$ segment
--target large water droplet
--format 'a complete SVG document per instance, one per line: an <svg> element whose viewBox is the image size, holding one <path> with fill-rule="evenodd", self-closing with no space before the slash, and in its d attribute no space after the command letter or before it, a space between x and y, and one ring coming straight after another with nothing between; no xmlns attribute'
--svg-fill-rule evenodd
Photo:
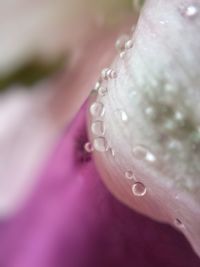
<svg viewBox="0 0 200 267"><path fill-rule="evenodd" d="M156 161L156 158L154 154L150 152L151 151L146 148L146 147L142 145L139 145L134 147L132 152L133 152L134 157L139 160L144 160L148 162L153 163Z"/></svg>
<svg viewBox="0 0 200 267"><path fill-rule="evenodd" d="M134 183L132 187L132 191L135 196L141 197L145 195L147 191L147 190L144 184L140 182L135 182L137 183Z"/></svg>
<svg viewBox="0 0 200 267"><path fill-rule="evenodd" d="M91 128L92 133L99 136L104 135L105 131L105 127L103 121L96 121L92 123Z"/></svg>
<svg viewBox="0 0 200 267"><path fill-rule="evenodd" d="M95 150L100 152L104 152L107 151L108 147L108 145L106 139L103 137L98 137L94 139L93 145Z"/></svg>
<svg viewBox="0 0 200 267"><path fill-rule="evenodd" d="M125 172L125 178L129 179L130 180L135 178L133 172L130 170L129 170Z"/></svg>
<svg viewBox="0 0 200 267"><path fill-rule="evenodd" d="M86 152L91 153L93 151L93 147L91 143L90 142L86 142L88 143L85 143L84 148Z"/></svg>
<svg viewBox="0 0 200 267"><path fill-rule="evenodd" d="M181 8L181 12L183 16L190 18L192 18L196 17L199 11L197 6L193 4L189 5L187 7Z"/></svg>
<svg viewBox="0 0 200 267"><path fill-rule="evenodd" d="M97 117L102 117L104 115L105 111L104 105L100 102L94 102L90 107L90 112L92 116Z"/></svg>

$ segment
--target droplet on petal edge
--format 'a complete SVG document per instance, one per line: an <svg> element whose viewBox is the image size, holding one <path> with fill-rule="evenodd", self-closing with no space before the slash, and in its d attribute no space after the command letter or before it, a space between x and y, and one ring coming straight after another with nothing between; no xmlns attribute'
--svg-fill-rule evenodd
<svg viewBox="0 0 200 267"><path fill-rule="evenodd" d="M125 49L125 45L129 40L129 36L125 34L123 35L121 35L117 40L115 44L115 47L116 49L119 53L124 51Z"/></svg>
<svg viewBox="0 0 200 267"><path fill-rule="evenodd" d="M93 147L91 143L90 142L86 142L88 143L85 143L84 148L86 152L91 153L93 151Z"/></svg>
<svg viewBox="0 0 200 267"><path fill-rule="evenodd" d="M107 151L108 147L108 145L106 139L103 137L98 137L94 139L93 145L95 150L99 152L103 152Z"/></svg>
<svg viewBox="0 0 200 267"><path fill-rule="evenodd" d="M140 182L135 182L137 183L134 183L132 187L132 191L135 196L140 197L144 196L146 194L147 190L144 184Z"/></svg>
<svg viewBox="0 0 200 267"><path fill-rule="evenodd" d="M106 87L102 86L100 86L98 90L98 94L101 96L105 96L106 95L108 91Z"/></svg>
<svg viewBox="0 0 200 267"><path fill-rule="evenodd" d="M91 104L90 108L90 112L92 116L97 117L102 117L104 115L105 111L105 109L103 103L99 102L95 102Z"/></svg>
<svg viewBox="0 0 200 267"><path fill-rule="evenodd" d="M102 121L96 121L91 124L91 129L92 133L98 136L104 135L105 131L105 129L104 122Z"/></svg>

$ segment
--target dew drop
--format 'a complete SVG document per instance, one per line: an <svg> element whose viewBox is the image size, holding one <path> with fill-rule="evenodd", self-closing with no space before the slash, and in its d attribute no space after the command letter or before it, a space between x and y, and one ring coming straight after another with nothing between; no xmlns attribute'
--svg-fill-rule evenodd
<svg viewBox="0 0 200 267"><path fill-rule="evenodd" d="M121 52L119 56L120 56L121 60L122 59L125 57L126 53L124 50L123 52Z"/></svg>
<svg viewBox="0 0 200 267"><path fill-rule="evenodd" d="M127 50L132 48L133 46L133 41L132 40L128 40L125 44L125 49Z"/></svg>
<svg viewBox="0 0 200 267"><path fill-rule="evenodd" d="M108 147L108 145L106 139L103 137L98 137L94 139L93 145L95 150L99 152L103 152L107 151Z"/></svg>
<svg viewBox="0 0 200 267"><path fill-rule="evenodd" d="M133 154L136 159L140 160L144 160L148 162L153 163L156 161L156 158L154 154L149 151L146 147L142 145L139 145L133 148Z"/></svg>
<svg viewBox="0 0 200 267"><path fill-rule="evenodd" d="M84 148L86 152L91 153L93 151L93 147L91 143L90 142L86 142L88 143L85 143Z"/></svg>
<svg viewBox="0 0 200 267"><path fill-rule="evenodd" d="M107 93L108 92L106 87L102 86L100 86L98 90L98 94L101 96L105 96Z"/></svg>
<svg viewBox="0 0 200 267"><path fill-rule="evenodd" d="M147 190L144 184L140 182L135 182L137 183L134 183L132 187L132 191L135 196L141 197L145 195L147 191Z"/></svg>
<svg viewBox="0 0 200 267"><path fill-rule="evenodd" d="M104 68L101 73L101 75L102 79L106 80L111 79L115 79L117 77L117 73L113 70L109 68Z"/></svg>
<svg viewBox="0 0 200 267"><path fill-rule="evenodd" d="M121 35L117 40L115 44L115 46L117 50L119 53L124 51L125 49L125 45L128 40L129 42L129 36L125 34L123 35Z"/></svg>
<svg viewBox="0 0 200 267"><path fill-rule="evenodd" d="M99 136L102 135L104 135L105 131L105 127L103 121L96 121L92 123L91 128L92 133Z"/></svg>
<svg viewBox="0 0 200 267"><path fill-rule="evenodd" d="M101 87L101 82L99 81L97 81L94 87L94 91L95 89L96 91L100 89L99 88Z"/></svg>
<svg viewBox="0 0 200 267"><path fill-rule="evenodd" d="M90 112L92 116L98 117L102 117L104 115L105 111L104 105L100 102L94 102L90 107Z"/></svg>
<svg viewBox="0 0 200 267"><path fill-rule="evenodd" d="M125 178L130 179L128 180L134 179L134 175L132 171L130 170L129 170L125 172Z"/></svg>
<svg viewBox="0 0 200 267"><path fill-rule="evenodd" d="M182 9L181 11L182 15L189 18L192 18L196 17L199 11L197 7L198 6L192 5L191 5L187 6L188 7Z"/></svg>

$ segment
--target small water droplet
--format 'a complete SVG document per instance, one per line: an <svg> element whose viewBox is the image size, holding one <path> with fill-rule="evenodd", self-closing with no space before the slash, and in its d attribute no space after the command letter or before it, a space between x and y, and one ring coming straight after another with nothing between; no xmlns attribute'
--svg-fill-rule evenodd
<svg viewBox="0 0 200 267"><path fill-rule="evenodd" d="M108 150L109 154L113 157L115 157L115 150L114 149L110 147Z"/></svg>
<svg viewBox="0 0 200 267"><path fill-rule="evenodd" d="M91 143L90 142L86 142L88 143L85 143L84 148L86 152L91 153L93 151L93 147Z"/></svg>
<svg viewBox="0 0 200 267"><path fill-rule="evenodd" d="M101 82L99 81L97 81L94 87L94 91L95 89L96 91L100 89L99 88L101 87Z"/></svg>
<svg viewBox="0 0 200 267"><path fill-rule="evenodd" d="M197 6L195 5L189 5L189 6L181 8L181 12L183 16L190 18L192 18L196 17L199 11Z"/></svg>
<svg viewBox="0 0 200 267"><path fill-rule="evenodd" d="M103 121L96 121L92 123L91 128L92 133L99 136L102 135L104 135L105 131L105 127Z"/></svg>
<svg viewBox="0 0 200 267"><path fill-rule="evenodd" d="M104 105L100 102L94 102L90 107L90 112L92 116L98 117L102 117L104 115L105 111Z"/></svg>
<svg viewBox="0 0 200 267"><path fill-rule="evenodd" d="M125 49L127 50L132 48L133 46L133 41L132 40L128 40L125 44Z"/></svg>
<svg viewBox="0 0 200 267"><path fill-rule="evenodd" d="M146 147L142 145L138 145L133 148L133 154L136 159L140 160L144 160L148 162L153 163L156 161L156 158L154 154L149 151Z"/></svg>
<svg viewBox="0 0 200 267"><path fill-rule="evenodd" d="M104 68L101 73L101 75L102 79L106 80L111 79L115 79L117 77L117 73L113 70L109 68Z"/></svg>
<svg viewBox="0 0 200 267"><path fill-rule="evenodd" d="M121 52L119 56L120 56L121 60L122 59L125 57L126 53L124 50L123 52Z"/></svg>
<svg viewBox="0 0 200 267"><path fill-rule="evenodd" d="M184 227L184 225L180 219L176 218L174 222L174 223L177 227L182 228Z"/></svg>
<svg viewBox="0 0 200 267"><path fill-rule="evenodd" d="M102 86L100 86L98 90L98 94L101 96L105 96L107 93L108 92L106 87Z"/></svg>
<svg viewBox="0 0 200 267"><path fill-rule="evenodd" d="M140 182L135 182L137 183L134 183L132 187L132 191L135 196L141 197L145 195L147 191L147 190L144 184Z"/></svg>
<svg viewBox="0 0 200 267"><path fill-rule="evenodd" d="M108 145L106 139L103 137L98 137L94 139L93 145L95 150L99 152L103 152L107 151L108 147Z"/></svg>
<svg viewBox="0 0 200 267"><path fill-rule="evenodd" d="M130 170L129 170L125 172L125 178L130 179L128 180L134 179L134 175L132 171Z"/></svg>
<svg viewBox="0 0 200 267"><path fill-rule="evenodd" d="M118 52L123 52L125 49L125 45L128 40L129 40L129 36L125 34L123 35L121 35L117 40L115 44L115 46Z"/></svg>

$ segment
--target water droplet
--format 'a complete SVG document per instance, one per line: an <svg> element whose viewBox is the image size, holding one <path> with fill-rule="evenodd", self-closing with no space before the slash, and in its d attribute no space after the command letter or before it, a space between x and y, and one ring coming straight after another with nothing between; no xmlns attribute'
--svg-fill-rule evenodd
<svg viewBox="0 0 200 267"><path fill-rule="evenodd" d="M97 81L94 87L94 91L95 89L96 91L100 89L99 88L101 87L101 82L99 81Z"/></svg>
<svg viewBox="0 0 200 267"><path fill-rule="evenodd" d="M135 196L141 197L145 195L147 191L147 190L144 184L140 182L135 182L137 183L134 183L132 187L132 191Z"/></svg>
<svg viewBox="0 0 200 267"><path fill-rule="evenodd" d="M183 16L190 18L192 18L196 17L199 11L197 6L193 5L189 5L189 6L182 8L181 7L181 12Z"/></svg>
<svg viewBox="0 0 200 267"><path fill-rule="evenodd" d="M177 227L182 228L184 227L184 225L180 219L176 218L174 222L174 223Z"/></svg>
<svg viewBox="0 0 200 267"><path fill-rule="evenodd" d="M115 150L112 148L110 146L108 150L110 156L111 155L113 157L115 157Z"/></svg>
<svg viewBox="0 0 200 267"><path fill-rule="evenodd" d="M132 40L128 40L125 44L125 49L127 50L132 48L133 46L133 41Z"/></svg>
<svg viewBox="0 0 200 267"><path fill-rule="evenodd" d="M115 46L118 52L123 52L125 49L125 45L128 40L129 42L129 36L125 34L123 35L121 35L117 40L115 44Z"/></svg>
<svg viewBox="0 0 200 267"><path fill-rule="evenodd" d="M94 102L90 107L90 111L91 115L95 116L96 117L102 117L104 115L105 111L104 105L100 102Z"/></svg>
<svg viewBox="0 0 200 267"><path fill-rule="evenodd" d="M125 172L125 178L130 179L128 180L134 179L134 175L132 171L130 170L129 170Z"/></svg>
<svg viewBox="0 0 200 267"><path fill-rule="evenodd" d="M101 75L102 79L106 80L111 79L115 79L117 77L117 73L113 70L109 68L104 68L101 73Z"/></svg>
<svg viewBox="0 0 200 267"><path fill-rule="evenodd" d="M104 135L105 131L105 127L103 121L96 121L92 123L91 128L92 133L99 136L102 135Z"/></svg>
<svg viewBox="0 0 200 267"><path fill-rule="evenodd" d="M98 94L101 96L105 96L107 92L108 92L106 87L102 86L100 86L98 90Z"/></svg>
<svg viewBox="0 0 200 267"><path fill-rule="evenodd" d="M107 151L108 147L108 145L106 139L103 137L98 137L94 139L93 145L95 150L100 152L104 152Z"/></svg>
<svg viewBox="0 0 200 267"><path fill-rule="evenodd" d="M133 148L133 154L136 159L140 160L144 160L148 162L153 163L157 160L156 159L155 155L150 152L147 148L142 145L139 145Z"/></svg>
<svg viewBox="0 0 200 267"><path fill-rule="evenodd" d="M84 148L86 152L91 153L93 151L93 147L91 143L90 142L86 142L88 143L85 143Z"/></svg>
<svg viewBox="0 0 200 267"><path fill-rule="evenodd" d="M119 56L120 56L121 60L122 59L125 57L126 53L124 50L123 52L121 52Z"/></svg>

